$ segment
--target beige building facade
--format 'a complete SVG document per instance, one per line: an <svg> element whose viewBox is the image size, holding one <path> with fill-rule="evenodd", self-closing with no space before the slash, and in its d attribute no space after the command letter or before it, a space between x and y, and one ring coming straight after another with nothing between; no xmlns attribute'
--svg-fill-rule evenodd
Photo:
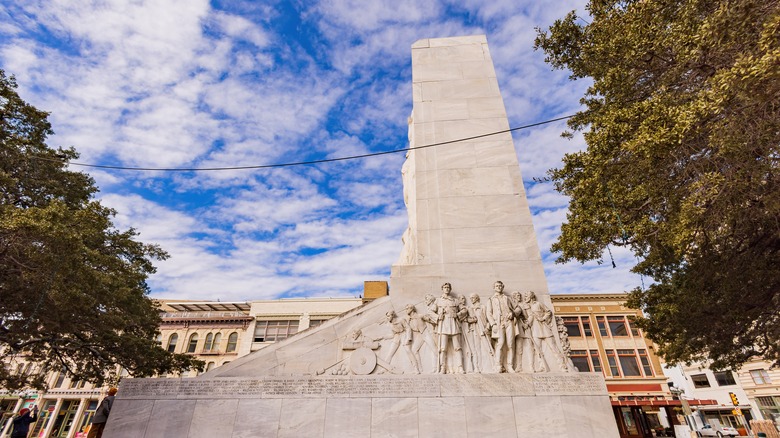
<svg viewBox="0 0 780 438"><path fill-rule="evenodd" d="M570 358L580 372L599 372L604 375L612 406L621 437L640 437L655 436L658 429L667 431L680 422L680 401L673 398L663 372L653 344L633 322L641 312L625 306L626 293L610 294L556 295L551 296L556 315L562 319L567 332L571 350Z"/></svg>
<svg viewBox="0 0 780 438"><path fill-rule="evenodd" d="M773 367L770 362L758 360L754 360L742 366L737 372L739 383L748 397L749 402L764 420L770 420L774 422L776 427L780 432L780 367Z"/></svg>

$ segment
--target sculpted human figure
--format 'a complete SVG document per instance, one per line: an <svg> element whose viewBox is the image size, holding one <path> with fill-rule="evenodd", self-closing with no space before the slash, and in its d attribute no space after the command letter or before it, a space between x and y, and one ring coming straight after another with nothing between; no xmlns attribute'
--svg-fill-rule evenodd
<svg viewBox="0 0 780 438"><path fill-rule="evenodd" d="M465 296L460 296L458 299L459 312L458 313L458 320L460 324L461 332L464 341L466 352L465 357L466 363L464 367L467 372L472 373L476 371L475 360L475 345L473 341L473 337L470 332L471 328L469 322L469 311L467 305Z"/></svg>
<svg viewBox="0 0 780 438"><path fill-rule="evenodd" d="M483 349L489 351L492 357L493 351L491 333L485 307L482 303L478 294L473 293L469 296L472 304L468 309L468 334L472 339L473 351L473 359L476 370L481 373L485 371L485 365L482 356Z"/></svg>
<svg viewBox="0 0 780 438"><path fill-rule="evenodd" d="M494 293L488 300L486 304L486 309L487 317L491 327L491 335L496 340L494 352L495 368L496 372L500 373L505 372L515 372L513 364L515 347L515 322L515 310L512 301L503 293L504 285L501 281L494 282ZM506 355L503 351L506 346Z"/></svg>
<svg viewBox="0 0 780 438"><path fill-rule="evenodd" d="M390 364L400 345L403 345L404 349L416 372L420 374L420 364L413 352L411 347L412 343L412 332L410 327L406 320L398 318L395 312L391 310L386 313L386 322L390 324L392 334L390 338L392 341L389 349L384 361Z"/></svg>
<svg viewBox="0 0 780 438"><path fill-rule="evenodd" d="M447 368L448 346L451 342L455 361L457 373L464 373L462 349L459 338L461 333L460 323L458 319L458 315L461 309L456 298L451 295L451 283L444 283L442 286L442 295L435 301L437 318L437 332L439 340L438 372L442 374L453 371Z"/></svg>
<svg viewBox="0 0 780 438"><path fill-rule="evenodd" d="M429 346L431 352L435 354L438 352L432 335L433 331L432 324L427 323L422 317L418 315L415 305L409 304L405 306L405 312L407 315L407 322L412 332L412 344L411 349L418 363L422 368L422 361L419 353L421 348L424 344Z"/></svg>
<svg viewBox="0 0 780 438"><path fill-rule="evenodd" d="M359 348L364 347L374 350L379 349L379 344L377 340L371 339L366 338L363 334L361 329L355 329L347 336L343 342L342 348L345 350L354 350Z"/></svg>
<svg viewBox="0 0 780 438"><path fill-rule="evenodd" d="M522 292L518 291L512 292L512 301L515 308L516 335L514 339L515 347L514 363L516 372L524 372L524 362L523 358L526 347L531 342L530 337L527 333L526 324L526 316L523 307L523 303Z"/></svg>
<svg viewBox="0 0 780 438"><path fill-rule="evenodd" d="M538 302L535 293L531 291L528 291L523 294L524 306L527 315L527 325L530 331L531 337L541 363L539 371L549 371L549 365L546 358L548 354L552 354L559 363L561 370L568 370L565 359L559 350L555 342L552 326L552 312L542 303Z"/></svg>
<svg viewBox="0 0 780 438"><path fill-rule="evenodd" d="M436 304L436 297L432 294L426 294L424 297L424 301L426 308L425 312L422 316L422 320L426 323L435 335L436 331L438 320L438 308ZM437 349L438 352L438 343L436 343Z"/></svg>

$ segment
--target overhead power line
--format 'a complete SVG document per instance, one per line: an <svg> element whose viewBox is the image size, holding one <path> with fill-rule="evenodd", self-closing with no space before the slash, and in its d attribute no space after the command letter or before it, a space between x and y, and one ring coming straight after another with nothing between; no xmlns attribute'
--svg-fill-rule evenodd
<svg viewBox="0 0 780 438"><path fill-rule="evenodd" d="M68 165L92 168L116 170L143 171L186 172L213 171L240 170L276 168L309 165L366 158L376 156L405 152L413 150L429 148L487 137L530 128L571 118L575 115L569 115L560 117L504 130L459 139L412 147L350 156L305 161L258 165L220 167L190 168L167 168L133 167L93 164L68 161ZM34 156L35 159L46 161L59 161L57 160L45 157Z"/></svg>

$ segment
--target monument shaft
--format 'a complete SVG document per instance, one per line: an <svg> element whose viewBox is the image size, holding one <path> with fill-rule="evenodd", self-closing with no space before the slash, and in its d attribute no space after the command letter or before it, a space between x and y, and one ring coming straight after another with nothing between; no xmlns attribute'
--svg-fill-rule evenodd
<svg viewBox="0 0 780 438"><path fill-rule="evenodd" d="M484 36L419 40L412 47L413 111L409 121L410 148L437 144L441 145L410 150L403 168L404 198L409 214L409 227L405 233L403 254L392 268L391 295L402 295L409 300L419 297L420 291L436 291L444 281L450 282L457 293L489 294L494 280L501 279L509 290L533 290L544 303L550 304L543 268L515 150L490 53Z"/></svg>

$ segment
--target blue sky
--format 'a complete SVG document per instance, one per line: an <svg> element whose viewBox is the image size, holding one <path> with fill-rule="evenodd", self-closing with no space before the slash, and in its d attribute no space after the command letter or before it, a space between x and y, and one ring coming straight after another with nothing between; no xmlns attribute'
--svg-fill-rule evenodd
<svg viewBox="0 0 780 438"><path fill-rule="evenodd" d="M258 165L341 157L407 147L407 118L411 111L410 44L422 38L486 34L512 128L573 113L587 83L569 81L566 72L552 71L533 47L536 26L544 28L573 8L584 14L582 1L545 2L512 0L435 2L350 0L257 2L186 0L133 0L99 1L47 0L18 2L0 6L0 68L16 76L23 99L50 113L55 135L48 140L51 146L74 146L81 154L80 163L137 167L208 167ZM391 265L398 257L407 217L403 204L400 171L404 154L391 154L359 160L276 169L191 172L116 171L73 167L94 176L100 188L99 199L117 211L116 227L138 229L141 241L160 244L171 256L148 281L154 297L229 301L307 296L358 296L364 280L388 280ZM563 122L516 132L515 140L551 293L619 292L639 285L640 278L628 272L635 261L626 250L612 249L618 266L574 263L557 266L549 249L567 212L567 199L555 193L551 185L533 183L566 154L584 147L581 137L562 139Z"/></svg>

